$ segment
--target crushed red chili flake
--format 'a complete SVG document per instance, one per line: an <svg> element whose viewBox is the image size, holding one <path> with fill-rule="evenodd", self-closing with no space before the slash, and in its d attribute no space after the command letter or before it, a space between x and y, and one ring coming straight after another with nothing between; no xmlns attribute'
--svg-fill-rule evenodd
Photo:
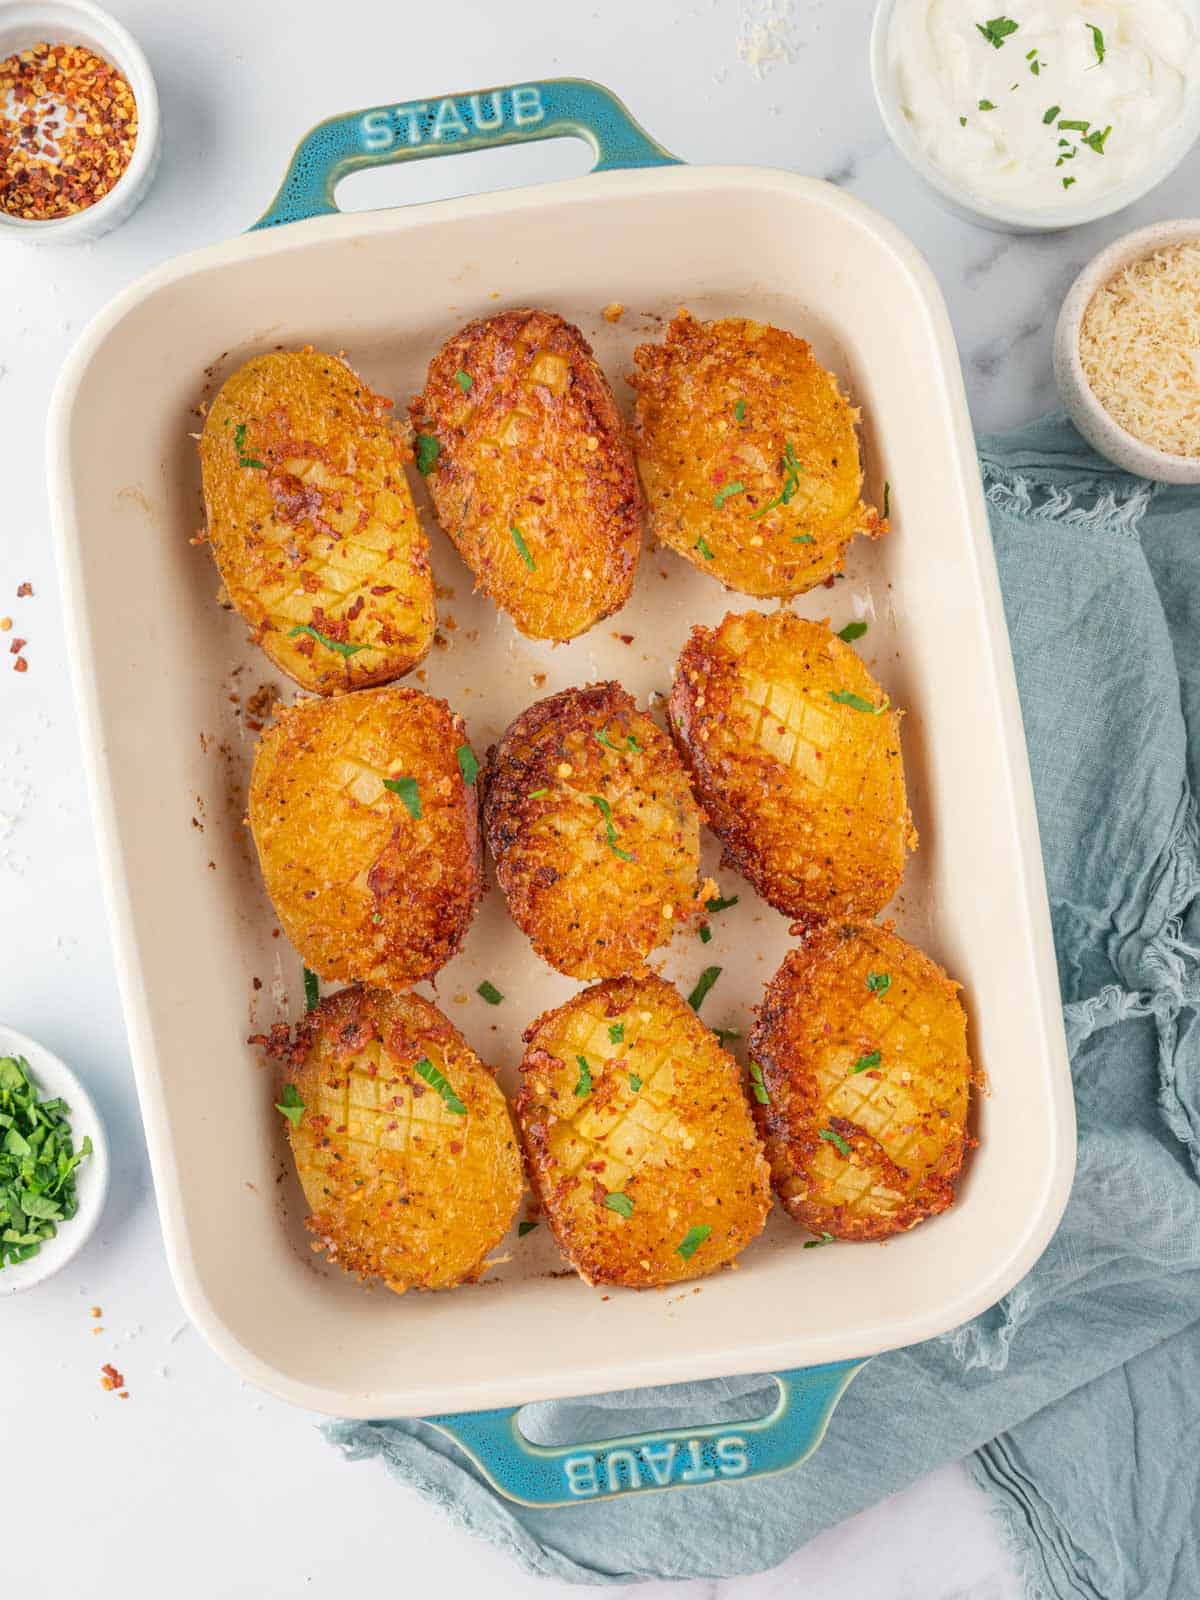
<svg viewBox="0 0 1200 1600"><path fill-rule="evenodd" d="M25 639L18 637L14 637L10 644L9 653L15 655L20 653L25 647L27 643Z"/></svg>
<svg viewBox="0 0 1200 1600"><path fill-rule="evenodd" d="M13 666L14 670L19 673L23 673L28 671L28 661L25 657L21 656L14 661Z"/></svg>
<svg viewBox="0 0 1200 1600"><path fill-rule="evenodd" d="M105 1363L101 1368L101 1387L109 1392L123 1390L125 1386L125 1377L110 1363Z"/></svg>
<svg viewBox="0 0 1200 1600"><path fill-rule="evenodd" d="M27 581L21 583L18 587L16 592L17 598L29 597L33 597L34 591L31 583Z"/></svg>
<svg viewBox="0 0 1200 1600"><path fill-rule="evenodd" d="M82 45L40 43L0 61L0 209L12 216L33 221L65 217L91 206L109 192L125 172L135 148L138 124L136 100L127 81L114 65Z"/></svg>

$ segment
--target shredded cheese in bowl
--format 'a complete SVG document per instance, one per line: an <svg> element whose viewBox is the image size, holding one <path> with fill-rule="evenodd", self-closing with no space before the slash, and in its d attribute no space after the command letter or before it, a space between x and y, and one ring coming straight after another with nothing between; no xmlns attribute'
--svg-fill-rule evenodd
<svg viewBox="0 0 1200 1600"><path fill-rule="evenodd" d="M1200 238L1165 247L1127 266L1094 294L1085 312L1080 331L1079 352L1084 374L1094 394L1115 422L1138 440L1158 450L1183 457L1200 457L1200 242Z"/></svg>

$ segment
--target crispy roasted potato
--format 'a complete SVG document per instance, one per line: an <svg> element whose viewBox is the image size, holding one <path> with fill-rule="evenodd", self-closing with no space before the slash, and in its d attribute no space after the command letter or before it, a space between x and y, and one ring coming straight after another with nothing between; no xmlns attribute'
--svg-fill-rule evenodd
<svg viewBox="0 0 1200 1600"><path fill-rule="evenodd" d="M785 597L807 591L841 570L846 549L856 532L878 537L887 524L860 499L863 478L855 429L858 414L804 340L772 326L739 318L700 323L683 309L670 325L665 342L637 347L630 381L637 391L634 443L652 531L659 540L732 589L751 595Z"/></svg>
<svg viewBox="0 0 1200 1600"><path fill-rule="evenodd" d="M446 1288L476 1277L512 1221L523 1189L521 1161L509 1109L494 1077L446 1017L423 997L354 986L326 998L298 1024L289 1043L270 1042L291 1069L279 1102L288 1119L288 1134L301 1185L312 1212L307 1223L332 1261L364 1278L378 1278L398 1294L409 1288Z"/></svg>
<svg viewBox="0 0 1200 1600"><path fill-rule="evenodd" d="M307 965L326 980L358 980L399 988L433 976L459 949L483 891L477 791L466 779L459 753L469 750L464 724L443 701L406 687L392 686L324 700L305 700L285 710L260 739L250 785L249 818L266 886L281 925Z"/></svg>
<svg viewBox="0 0 1200 1600"><path fill-rule="evenodd" d="M907 806L899 737L899 716L853 650L825 626L781 610L771 614L728 614L716 629L694 628L679 658L669 708L673 732L691 770L698 799L723 846L726 861L743 874L772 906L797 919L876 914L900 885L906 851L917 843Z"/></svg>
<svg viewBox="0 0 1200 1600"><path fill-rule="evenodd" d="M387 401L374 394L343 361L323 353L307 351L264 355L248 361L226 381L212 404L199 442L209 539L225 592L273 663L307 689L326 694L388 682L408 672L428 653L436 620L428 544L415 513Z"/></svg>
<svg viewBox="0 0 1200 1600"><path fill-rule="evenodd" d="M542 1016L527 1030L522 1088L515 1105L532 1183L560 1249L587 1283L647 1287L702 1276L731 1261L763 1228L770 1205L769 1173L742 1089L737 1064L672 987L656 976L607 980Z"/></svg>
<svg viewBox="0 0 1200 1600"><path fill-rule="evenodd" d="M697 883L700 849L700 816L673 744L615 681L562 691L531 706L514 721L488 756L484 811L485 834L511 915L543 958L560 971L583 980L640 971L652 950L665 943L698 907Z"/></svg>
<svg viewBox="0 0 1200 1600"><path fill-rule="evenodd" d="M439 521L474 574L478 586L530 637L562 641L576 636L623 606L631 593L640 550L643 505L625 428L606 380L579 330L551 312L513 309L467 325L444 345L431 362L424 392L411 402L418 466L425 473Z"/></svg>
<svg viewBox="0 0 1200 1600"><path fill-rule="evenodd" d="M883 927L828 924L813 930L788 957L767 987L750 1040L750 1056L761 1078L755 1112L767 1146L774 1183L789 1214L809 1230L849 1240L877 1240L896 1234L949 1207L968 1140L966 1122L972 1068L967 1049L965 1016L953 981L926 955Z"/></svg>

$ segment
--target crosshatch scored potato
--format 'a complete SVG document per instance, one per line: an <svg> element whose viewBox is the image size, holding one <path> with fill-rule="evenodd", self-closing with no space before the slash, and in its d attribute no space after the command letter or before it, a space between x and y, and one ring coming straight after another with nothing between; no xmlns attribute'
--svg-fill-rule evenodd
<svg viewBox="0 0 1200 1600"><path fill-rule="evenodd" d="M328 694L390 681L416 667L432 645L436 619L428 543L417 521L387 400L375 395L344 362L318 351L267 354L250 360L226 381L209 410L200 445L209 542L227 595L271 660L305 688Z"/></svg>
<svg viewBox="0 0 1200 1600"><path fill-rule="evenodd" d="M826 626L781 610L768 616L755 612L727 615L716 629L694 628L679 658L669 709L673 731L692 773L698 797L730 863L779 911L799 919L876 914L900 884L906 851L918 842L907 806L899 737L899 716L857 655Z"/></svg>
<svg viewBox="0 0 1200 1600"><path fill-rule="evenodd" d="M511 915L543 958L566 975L587 979L632 973L698 909L697 880L700 852L700 816L673 744L617 683L607 682L552 695L521 713L489 754L484 814L488 843Z"/></svg>
<svg viewBox="0 0 1200 1600"><path fill-rule="evenodd" d="M526 1032L523 1085L515 1106L533 1185L559 1247L587 1283L647 1287L705 1275L730 1262L764 1226L770 1203L769 1173L744 1096L737 1064L671 986L654 976L612 980L596 986L540 1017Z"/></svg>
<svg viewBox="0 0 1200 1600"><path fill-rule="evenodd" d="M768 986L750 1041L750 1053L763 1077L755 1111L768 1151L775 1185L790 1215L812 1231L850 1240L884 1239L948 1208L968 1141L966 1123L972 1069L967 1050L966 1019L954 984L930 958L883 927L827 925L813 931L788 956Z"/></svg>
<svg viewBox="0 0 1200 1600"><path fill-rule="evenodd" d="M629 380L637 392L633 440L654 536L728 587L750 595L784 597L803 593L841 571L847 546L858 532L877 538L888 524L860 500L863 478L855 427L859 415L840 391L835 377L817 362L808 343L783 330L740 317L702 323L681 309L662 343L641 345L634 353L635 369Z"/></svg>
<svg viewBox="0 0 1200 1600"><path fill-rule="evenodd" d="M431 362L424 391L410 403L418 467L426 475L439 523L457 547L481 588L529 637L567 641L619 609L630 597L640 551L643 504L625 428L608 384L580 331L552 312L523 309L470 323L446 343Z"/></svg>
<svg viewBox="0 0 1200 1600"><path fill-rule="evenodd" d="M325 998L298 1024L288 1045L274 1044L292 1071L280 1098L300 1182L312 1213L307 1223L329 1258L352 1273L381 1279L392 1290L445 1288L476 1277L512 1222L523 1188L520 1154L508 1106L494 1078L446 1017L421 996L354 987Z"/></svg>
<svg viewBox="0 0 1200 1600"><path fill-rule="evenodd" d="M282 928L308 966L326 980L360 980L398 988L433 976L459 949L483 891L477 797L465 726L443 701L405 687L391 686L323 700L305 700L285 710L260 739L250 785L249 818L267 889Z"/></svg>

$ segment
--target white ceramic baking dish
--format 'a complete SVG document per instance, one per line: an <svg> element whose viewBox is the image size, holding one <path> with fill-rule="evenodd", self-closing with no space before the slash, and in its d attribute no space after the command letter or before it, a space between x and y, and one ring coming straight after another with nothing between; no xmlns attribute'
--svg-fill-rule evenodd
<svg viewBox="0 0 1200 1600"><path fill-rule="evenodd" d="M590 138L606 171L551 185L374 214L328 215L259 230L161 266L118 298L83 335L60 377L49 424L49 471L74 670L120 981L168 1256L188 1316L242 1376L306 1408L351 1416L424 1415L624 1387L849 1360L942 1333L993 1303L1030 1268L1058 1223L1073 1172L1073 1109L1032 795L1006 631L954 340L932 273L896 228L831 185L776 170L684 167L665 157L596 86L561 81L337 118L303 144L267 224L332 205L332 184L349 167L571 131ZM272 1082L246 1035L301 1010L300 962L276 931L242 822L253 740L245 697L277 676L215 599L210 556L188 542L200 524L195 406L237 364L256 351L305 343L342 351L378 390L405 401L442 338L468 318L516 303L549 305L583 326L624 403L630 351L683 302L700 315L750 312L805 334L861 404L868 488L878 504L889 482L893 534L852 548L846 580L796 603L803 615L870 622L859 649L901 707L911 800L922 840L894 909L896 920L964 982L974 1052L991 1085L973 1108L977 1138L953 1210L889 1244L802 1250L803 1232L778 1215L733 1271L671 1293L599 1293L564 1272L545 1228L509 1242L484 1284L438 1295L370 1293L311 1252ZM525 704L564 685L616 676L640 697L665 688L689 626L747 605L668 552L647 551L627 610L566 647L530 644L471 589L469 575L432 523L442 638L417 679L461 710L480 753ZM493 891L437 990L440 1002L512 1090L524 1025L575 988L534 958ZM740 906L714 919L714 942L677 938L665 970L687 987L710 962L725 969L703 1010L707 1022L740 1029L789 943L786 925L710 852L708 865ZM509 997L494 1009L474 994L487 977ZM629 308L615 325L600 314L614 300Z"/></svg>

